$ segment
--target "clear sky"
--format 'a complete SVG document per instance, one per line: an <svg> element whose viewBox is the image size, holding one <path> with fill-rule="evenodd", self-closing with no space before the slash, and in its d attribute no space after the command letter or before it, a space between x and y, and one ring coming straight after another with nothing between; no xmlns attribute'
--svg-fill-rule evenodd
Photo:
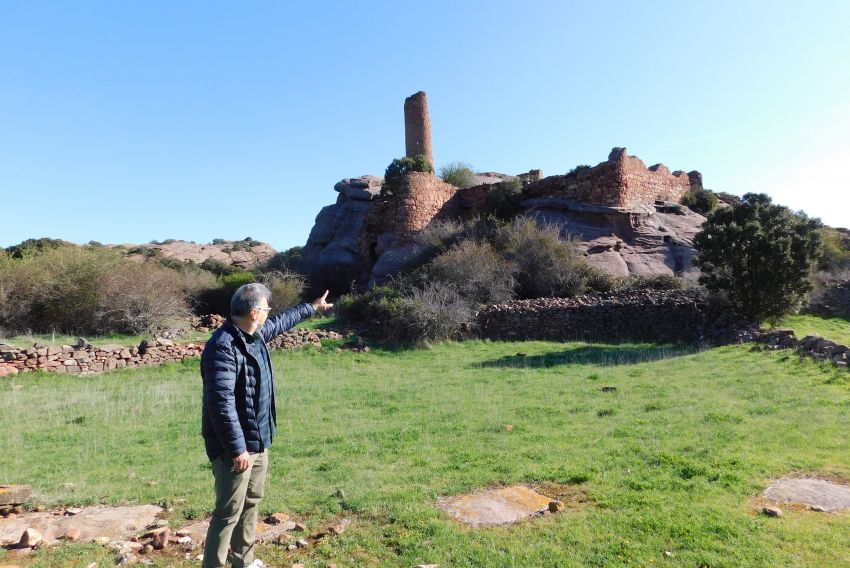
<svg viewBox="0 0 850 568"><path fill-rule="evenodd" d="M850 224L850 2L718 1L707 2L517 1L358 2L72 1L5 0L0 3L0 247L38 236L107 243L256 238L281 249L304 244L318 210L336 200L335 181L364 174L382 175L389 161L404 154L403 98L421 89L428 93L436 164L465 160L477 170L517 173L539 168L548 176L605 160L612 146L624 146L649 165L661 161L672 170L701 170L707 188L733 193L766 192L777 201L841 227Z"/></svg>

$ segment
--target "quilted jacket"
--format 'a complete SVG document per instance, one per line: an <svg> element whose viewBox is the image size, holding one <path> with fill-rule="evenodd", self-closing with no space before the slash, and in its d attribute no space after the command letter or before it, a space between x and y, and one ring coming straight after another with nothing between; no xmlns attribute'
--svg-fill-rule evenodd
<svg viewBox="0 0 850 568"><path fill-rule="evenodd" d="M249 351L242 334L233 321L228 319L207 341L201 357L201 373L203 381L202 431L208 457L212 461L223 453L232 458L246 452L260 452L262 445L257 418L259 398L258 380L260 373L260 364ZM267 342L314 314L312 304L305 303L291 308L269 318L258 331L264 347ZM274 373L268 379L272 381L272 398L271 405L272 417L276 424L276 415L274 395Z"/></svg>

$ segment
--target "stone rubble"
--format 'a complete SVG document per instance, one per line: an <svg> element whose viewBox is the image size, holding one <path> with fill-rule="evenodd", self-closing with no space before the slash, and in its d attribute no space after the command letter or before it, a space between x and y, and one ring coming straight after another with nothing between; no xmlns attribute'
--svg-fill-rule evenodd
<svg viewBox="0 0 850 568"><path fill-rule="evenodd" d="M850 362L850 347L826 339L819 336L811 335L798 339L792 330L770 330L756 335L753 339L761 345L760 349L773 350L782 350L793 349L801 356L831 363L837 367L847 369Z"/></svg>

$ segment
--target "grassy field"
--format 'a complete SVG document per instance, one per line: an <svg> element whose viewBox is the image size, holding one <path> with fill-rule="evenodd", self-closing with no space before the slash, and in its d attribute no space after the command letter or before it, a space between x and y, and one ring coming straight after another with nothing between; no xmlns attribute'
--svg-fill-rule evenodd
<svg viewBox="0 0 850 568"><path fill-rule="evenodd" d="M825 318L813 315L800 315L786 316L779 326L782 328L793 329L797 337L801 339L807 335L819 335L836 342L846 345L850 345L850 320L842 318Z"/></svg>
<svg viewBox="0 0 850 568"><path fill-rule="evenodd" d="M446 567L687 566L850 566L846 515L789 510L780 520L758 515L756 497L771 479L796 472L812 472L850 479L846 426L850 421L849 375L782 352L751 353L746 345L703 351L668 346L535 342L523 343L471 342L415 351L361 353L307 350L272 354L279 380L279 437L273 449L264 512L287 511L301 518L313 532L343 515L354 521L348 531L310 550L288 553L280 546L262 546L258 555L274 567L303 562L308 566L409 566L431 562ZM200 381L196 362L82 378L38 374L0 379L0 481L32 484L38 502L50 505L101 503L158 503L171 507L172 526L208 513L212 498L212 477L199 434ZM588 502L575 510L506 527L471 530L455 523L434 507L437 497L513 482L537 485L584 496ZM95 545L66 545L34 554L32 566L79 566L95 560L110 566L114 555ZM157 565L198 565L159 557ZM0 551L0 564L21 564Z"/></svg>

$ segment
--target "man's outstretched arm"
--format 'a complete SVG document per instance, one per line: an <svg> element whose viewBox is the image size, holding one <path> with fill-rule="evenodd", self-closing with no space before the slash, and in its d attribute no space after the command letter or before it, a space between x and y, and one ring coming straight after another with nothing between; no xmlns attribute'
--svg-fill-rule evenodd
<svg viewBox="0 0 850 568"><path fill-rule="evenodd" d="M303 303L283 311L268 319L261 329L259 330L264 342L268 342L287 331L305 319L311 317L317 312L324 312L333 308L333 304L327 303L327 298L329 291L326 290L323 296L311 303Z"/></svg>

